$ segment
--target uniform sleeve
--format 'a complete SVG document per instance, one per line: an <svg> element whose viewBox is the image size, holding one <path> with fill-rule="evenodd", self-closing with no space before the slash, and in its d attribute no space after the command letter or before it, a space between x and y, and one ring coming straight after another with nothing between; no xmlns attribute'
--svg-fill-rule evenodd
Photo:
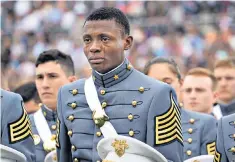
<svg viewBox="0 0 235 162"><path fill-rule="evenodd" d="M57 154L58 162L67 162L72 161L71 148L71 146L69 138L67 134L67 129L64 122L63 117L63 112L62 114L63 109L63 105L62 98L61 93L62 95L62 87L59 91L58 97L57 114L58 112L57 125L56 142Z"/></svg>
<svg viewBox="0 0 235 162"><path fill-rule="evenodd" d="M17 150L25 155L27 159L27 162L34 162L36 161L35 154L35 147L32 135L31 126L29 118L24 106L22 99L19 95L14 94L9 96L3 96L7 98L3 101L7 103L2 103L2 106L5 106L4 108L2 107L2 109L4 109L2 116L2 121L5 125L2 125L2 137L1 141L3 145L10 147Z"/></svg>
<svg viewBox="0 0 235 162"><path fill-rule="evenodd" d="M208 118L202 123L204 126L203 130L203 134L201 134L202 143L201 146L201 155L206 155L206 154L210 155L214 155L215 153L215 145L217 129L217 121L214 117L210 116L208 116Z"/></svg>
<svg viewBox="0 0 235 162"><path fill-rule="evenodd" d="M214 158L214 162L229 162L226 156L224 145L223 129L222 122L223 118L221 118L218 123L218 127L216 141L216 149Z"/></svg>
<svg viewBox="0 0 235 162"><path fill-rule="evenodd" d="M169 161L178 162L183 162L183 142L181 126L181 113L177 103L175 91L167 85L165 83L161 89L157 91L152 100L149 111L148 115L147 132L147 144L153 147L166 157Z"/></svg>

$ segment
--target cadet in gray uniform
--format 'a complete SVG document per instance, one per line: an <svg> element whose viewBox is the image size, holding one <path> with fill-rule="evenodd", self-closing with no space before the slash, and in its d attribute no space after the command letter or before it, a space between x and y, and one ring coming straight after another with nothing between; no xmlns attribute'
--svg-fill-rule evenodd
<svg viewBox="0 0 235 162"><path fill-rule="evenodd" d="M214 74L218 83L217 86L218 99L217 102L218 104L214 107L214 111L217 116L217 113L219 117L226 116L235 113L235 108L231 105L235 103L235 64L233 58L226 58L228 59L219 60L215 63L214 70Z"/></svg>
<svg viewBox="0 0 235 162"><path fill-rule="evenodd" d="M234 162L235 160L235 114L233 114L223 117L219 120L218 127L216 145L216 150L214 160L214 162Z"/></svg>
<svg viewBox="0 0 235 162"><path fill-rule="evenodd" d="M169 161L179 162L183 162L183 144L180 120L180 114L174 90L166 84L154 80L134 69L124 55L124 50L128 50L132 44L133 38L129 35L130 31L129 23L126 17L120 10L113 8L100 8L89 15L85 22L83 35L84 47L84 52L92 68L92 76L101 105L108 117L110 122L116 130L117 134L132 137L144 142L161 152ZM103 137L101 132L99 123L96 125L93 120L91 110L88 106L84 92L84 87L85 79L81 79L71 84L62 87L59 92L58 99L58 119L57 150L59 162L68 162L72 161L77 162L88 162L90 161L97 162L101 161L96 149L98 143Z"/></svg>
<svg viewBox="0 0 235 162"><path fill-rule="evenodd" d="M215 151L216 129L216 119L209 115L195 112L187 110L182 107L181 112L181 116L182 128L184 143L184 160L197 156L210 154L213 155ZM175 90L180 102L180 88L182 84L181 74L177 65L173 59L169 59L160 57L156 57L147 63L144 69L144 73L149 76L156 79L164 82L172 86Z"/></svg>
<svg viewBox="0 0 235 162"><path fill-rule="evenodd" d="M35 147L33 143L32 133L30 127L30 122L28 116L24 107L23 101L20 95L7 91L1 89L1 144L12 148L17 150L22 153L26 156L28 162L35 162Z"/></svg>
<svg viewBox="0 0 235 162"><path fill-rule="evenodd" d="M56 131L57 127L56 124L57 114L56 110L57 104L57 95L60 87L65 84L72 82L76 79L74 69L74 65L72 60L70 56L63 53L57 50L48 50L40 54L36 62L36 79L35 81L39 96L43 104L39 104L41 109L36 112L30 116L31 121L32 125L32 130L34 139L34 143L36 146L36 158L37 162L43 162L46 156L50 151L55 150L55 143Z"/></svg>

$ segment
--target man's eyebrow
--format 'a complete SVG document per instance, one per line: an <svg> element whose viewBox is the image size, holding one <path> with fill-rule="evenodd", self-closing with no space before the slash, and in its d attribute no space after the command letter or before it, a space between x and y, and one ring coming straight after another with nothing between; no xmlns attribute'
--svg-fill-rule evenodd
<svg viewBox="0 0 235 162"><path fill-rule="evenodd" d="M54 74L52 75L57 74L55 75L59 74L55 72L50 72L48 73L37 73L36 76L43 75L51 75Z"/></svg>

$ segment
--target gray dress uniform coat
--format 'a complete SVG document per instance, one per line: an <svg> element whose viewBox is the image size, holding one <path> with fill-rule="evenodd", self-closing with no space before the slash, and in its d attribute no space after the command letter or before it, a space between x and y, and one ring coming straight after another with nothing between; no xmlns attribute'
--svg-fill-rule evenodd
<svg viewBox="0 0 235 162"><path fill-rule="evenodd" d="M126 59L122 64L113 70L103 75L93 71L93 78L100 102L106 113L109 117L110 122L116 130L119 135L130 136L146 143L161 152L168 160L176 162L183 162L183 142L181 128L180 110L177 104L176 97L174 90L164 83L160 82L148 77L131 67ZM79 162L88 162L92 161L94 162L101 161L96 150L97 144L103 137L100 129L95 124L92 118L92 112L88 106L84 92L84 87L85 79L82 79L62 87L59 92L58 97L58 104L57 108L58 114L57 151L57 155L59 162Z"/></svg>
<svg viewBox="0 0 235 162"><path fill-rule="evenodd" d="M28 116L24 107L23 101L20 95L10 92L1 89L1 144L12 148L22 153L26 156L28 162L35 162L35 148L32 136L30 121Z"/></svg>
<svg viewBox="0 0 235 162"><path fill-rule="evenodd" d="M45 151L43 146L43 142L39 135L37 128L36 129L33 113L32 115L31 113L30 118L32 125L32 131L34 139L34 143L36 148L36 162L44 162L44 160L46 156L49 152ZM50 110L43 105L40 104L40 106L42 110L42 112L47 122L52 134L52 138L56 138L56 131L57 127L56 126L57 112L55 111Z"/></svg>
<svg viewBox="0 0 235 162"><path fill-rule="evenodd" d="M221 118L221 120L219 120L218 127L216 145L216 151L214 159L214 162L235 162L235 114L231 114L233 115L226 116Z"/></svg>
<svg viewBox="0 0 235 162"><path fill-rule="evenodd" d="M201 113L190 111L182 108L181 112L182 122L182 128L184 143L184 160L186 160L196 156L205 155L214 155L215 151L215 146L217 127L217 121L213 116Z"/></svg>

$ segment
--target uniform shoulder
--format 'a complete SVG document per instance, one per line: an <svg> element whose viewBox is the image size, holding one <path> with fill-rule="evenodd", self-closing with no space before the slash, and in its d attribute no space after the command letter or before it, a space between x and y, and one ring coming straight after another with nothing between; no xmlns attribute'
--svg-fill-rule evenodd
<svg viewBox="0 0 235 162"><path fill-rule="evenodd" d="M1 89L1 97L4 98L16 98L21 99L21 96L18 94L8 91Z"/></svg>
<svg viewBox="0 0 235 162"><path fill-rule="evenodd" d="M221 119L223 123L227 123L233 121L235 121L235 114L233 114L226 116L222 117L222 119Z"/></svg>
<svg viewBox="0 0 235 162"><path fill-rule="evenodd" d="M2 107L8 107L7 105L21 101L23 101L22 97L18 94L8 91L1 89L1 102L4 106Z"/></svg>
<svg viewBox="0 0 235 162"><path fill-rule="evenodd" d="M170 86L167 84L158 80L152 78L144 74L137 70L135 70L135 75L138 75L136 76L140 82L144 82L149 85L150 85L152 89L157 89L158 91L162 89L166 89L166 88L170 89Z"/></svg>
<svg viewBox="0 0 235 162"><path fill-rule="evenodd" d="M61 89L64 90L73 89L77 88L75 89L79 88L84 87L85 81L87 79L80 79L78 80L73 82L65 85L64 86L63 85Z"/></svg>
<svg viewBox="0 0 235 162"><path fill-rule="evenodd" d="M211 115L198 112L187 110L185 109L183 110L193 118L197 118L201 120L206 122L209 121L216 121L215 117L214 117Z"/></svg>

